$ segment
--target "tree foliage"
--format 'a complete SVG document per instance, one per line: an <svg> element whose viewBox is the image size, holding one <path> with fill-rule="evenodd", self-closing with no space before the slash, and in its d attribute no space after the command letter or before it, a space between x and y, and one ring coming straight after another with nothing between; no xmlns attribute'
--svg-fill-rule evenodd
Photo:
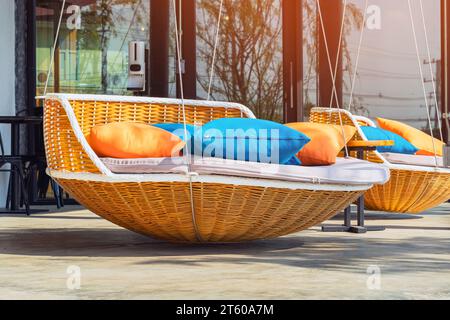
<svg viewBox="0 0 450 320"><path fill-rule="evenodd" d="M215 76L212 88L213 97L241 103L250 107L258 118L281 120L282 116L283 92L281 26L282 28L280 1L272 0L256 0L248 1L224 0L224 17L220 32L220 37L214 69ZM198 37L200 38L199 51L200 56L207 66L211 66L215 35L215 28L210 27L216 24L219 8L219 1L201 0L199 6L202 16L201 23L198 24ZM206 91L208 87L209 76L199 77L199 83Z"/></svg>
<svg viewBox="0 0 450 320"><path fill-rule="evenodd" d="M238 102L248 106L254 111L257 117L280 121L282 117L283 107L283 99L282 24L282 15L281 4L280 0L254 0L250 1L224 0L224 18L220 31L220 37L214 69L215 75L212 88L213 98ZM304 77L305 104L309 108L315 106L311 94L316 88L317 72L318 34L316 8L316 0L304 0L304 51L306 58ZM204 62L204 69L209 73L214 46L217 18L219 14L220 0L199 0L200 19L198 24L199 50L200 59ZM353 59L348 44L348 38L353 30L359 30L363 22L363 12L354 4L348 4L342 46L342 53L346 78L353 76ZM201 75L198 80L202 88L207 91L210 78L206 75ZM354 100L353 111L364 109L361 99ZM344 80L344 90L349 90L351 84Z"/></svg>

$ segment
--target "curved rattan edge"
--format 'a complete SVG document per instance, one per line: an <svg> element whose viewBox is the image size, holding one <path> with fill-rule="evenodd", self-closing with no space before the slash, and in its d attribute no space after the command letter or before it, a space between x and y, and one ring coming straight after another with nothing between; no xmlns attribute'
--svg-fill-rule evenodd
<svg viewBox="0 0 450 320"><path fill-rule="evenodd" d="M252 187L274 188L281 189L298 190L321 191L364 191L373 187L373 184L350 185L346 184L328 184L316 183L298 182L275 180L230 176L213 175L192 175L192 182L211 183L229 185L238 185ZM101 174L58 171L47 169L47 172L52 178L59 179L98 182L117 183L136 183L159 182L189 182L189 176L182 174L115 174L112 176L106 176Z"/></svg>
<svg viewBox="0 0 450 320"><path fill-rule="evenodd" d="M366 117L362 116L357 116L353 115L353 117L358 123L360 122L364 123L369 126L376 128L377 127L375 123L370 119Z"/></svg>
<svg viewBox="0 0 450 320"><path fill-rule="evenodd" d="M424 172L437 173L446 174L450 174L450 168L437 167L419 166L409 165L403 164L405 165L399 164L393 164L387 161L386 160L386 164L390 170L398 170L407 171Z"/></svg>

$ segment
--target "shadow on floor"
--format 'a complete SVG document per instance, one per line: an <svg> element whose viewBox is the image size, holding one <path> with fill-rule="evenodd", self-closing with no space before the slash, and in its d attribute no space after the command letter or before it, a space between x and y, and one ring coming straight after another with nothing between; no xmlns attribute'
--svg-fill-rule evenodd
<svg viewBox="0 0 450 320"><path fill-rule="evenodd" d="M431 210L424 215L444 216L450 216L450 209L446 210L442 209L433 209Z"/></svg>
<svg viewBox="0 0 450 320"><path fill-rule="evenodd" d="M387 228L385 229L404 230L409 230L436 231L450 231L450 227L439 227L413 226L403 226L385 225L383 226Z"/></svg>
<svg viewBox="0 0 450 320"><path fill-rule="evenodd" d="M213 263L227 263L243 265L264 263L292 267L349 270L361 269L361 267L389 261L389 272L417 272L424 271L447 272L450 268L450 238L416 237L412 236L406 240L375 238L364 238L359 236L345 237L340 234L333 236L317 236L313 234L284 237L279 239L237 244L201 244L197 245L173 244L147 238L122 229L108 229L37 229L33 230L17 229L0 232L0 254L32 256L71 257L132 257L145 258L138 264L153 265L201 265Z"/></svg>
<svg viewBox="0 0 450 320"><path fill-rule="evenodd" d="M90 217L82 216L64 216L56 215L54 212L52 215L48 215L42 216L44 215L37 216L33 216L27 217L25 218L34 219L48 219L67 220L104 220L100 217L94 216Z"/></svg>
<svg viewBox="0 0 450 320"><path fill-rule="evenodd" d="M65 216L57 216L65 213L81 211L87 210L81 206L66 206L60 209L55 208L55 206L32 206L31 209L48 210L48 212L42 212L34 214L28 216L24 213L18 214L0 214L0 218L4 217L25 218L44 218L65 219L70 219ZM85 217L79 217L86 220L91 218Z"/></svg>

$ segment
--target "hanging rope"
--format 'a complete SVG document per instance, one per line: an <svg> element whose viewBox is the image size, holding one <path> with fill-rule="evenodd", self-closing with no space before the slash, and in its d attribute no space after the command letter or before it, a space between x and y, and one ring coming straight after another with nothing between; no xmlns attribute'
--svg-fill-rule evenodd
<svg viewBox="0 0 450 320"><path fill-rule="evenodd" d="M431 133L433 147L436 167L439 167L437 152L436 144L435 143L433 130L431 116L429 108L429 104L427 96L426 88L425 84L423 80L424 76L422 68L422 64L416 31L416 28L414 20L412 7L411 0L406 0L408 1L408 5L411 23L414 40L416 51L418 64L421 80L424 97L427 113L430 131Z"/></svg>
<svg viewBox="0 0 450 320"><path fill-rule="evenodd" d="M342 44L343 34L344 32L345 20L347 9L347 0L345 0L344 3L342 19L342 23L341 24L339 37L337 54L336 56L338 57L335 62L333 77L334 77L335 81L337 77L337 73L339 65L339 58L341 54ZM338 97L337 90L336 86L333 86L333 94L331 98L330 99L330 106L332 105L333 99L333 95L336 100L337 104L338 103Z"/></svg>
<svg viewBox="0 0 450 320"><path fill-rule="evenodd" d="M49 68L47 73L47 77L44 89L44 96L46 95L51 74L54 65L54 61L56 49L59 39L60 28L61 26L65 8L66 0L63 0L62 6L61 10L58 24L56 33L52 50L51 58Z"/></svg>
<svg viewBox="0 0 450 320"><path fill-rule="evenodd" d="M208 88L207 99L209 102L211 95L212 86L214 74L214 69L217 51L219 40L219 35L221 23L223 8L224 0L221 0L216 31L214 45L213 54L210 72L210 76Z"/></svg>
<svg viewBox="0 0 450 320"><path fill-rule="evenodd" d="M182 111L184 130L184 139L186 143L185 150L185 154L187 167L188 171L189 187L190 197L190 201L194 231L199 242L204 242L200 234L196 218L196 213L195 208L193 186L193 182L192 177L197 174L192 170L191 156L190 147L187 139L188 135L187 123L186 110L184 98L184 88L182 70L181 43L180 45L181 40L179 36L182 32L179 32L179 26L177 18L176 9L176 0L173 0L173 9L175 17L175 33L176 43L177 59L180 89ZM181 18L181 4L180 6L179 14Z"/></svg>
<svg viewBox="0 0 450 320"><path fill-rule="evenodd" d="M348 108L347 110L350 111L353 104L355 85L356 85L356 81L359 64L361 53L362 46L364 35L365 28L367 17L367 11L369 3L369 2L370 1L366 0L363 15L363 21L361 26L360 35L358 46L357 54L353 76L351 80L352 81L350 94Z"/></svg>
<svg viewBox="0 0 450 320"><path fill-rule="evenodd" d="M324 21L321 8L320 1L316 0L316 3L323 37L328 61L329 69L332 81L332 94L330 103L329 108L332 108L332 104L334 96L336 99L336 105L339 112L338 112L340 124L344 141L345 141L345 151L346 157L349 157L349 153L345 131L341 111L340 113L341 108L338 97L337 92L336 81L337 73L337 69L339 65L338 61L340 56L341 46L345 21L345 17L347 4L347 0L345 0L343 14L341 24L339 41L338 50L336 58L336 62L334 70L332 64L331 59L331 55L329 50L328 41L324 25Z"/></svg>
<svg viewBox="0 0 450 320"><path fill-rule="evenodd" d="M435 79L433 74L433 70L431 62L431 52L429 42L428 32L423 6L423 1L419 0L420 4L420 10L422 18L422 22L424 30L426 45L427 49L428 61L432 82L434 97L435 104L437 112L438 125L440 134L441 141L444 141L443 134L441 119L441 117L437 95L437 88Z"/></svg>

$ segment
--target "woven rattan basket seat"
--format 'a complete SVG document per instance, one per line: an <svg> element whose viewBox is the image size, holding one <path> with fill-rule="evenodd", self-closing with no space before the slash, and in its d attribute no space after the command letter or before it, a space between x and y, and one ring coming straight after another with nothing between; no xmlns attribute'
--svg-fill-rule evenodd
<svg viewBox="0 0 450 320"><path fill-rule="evenodd" d="M179 100L130 97L50 94L45 99L44 133L49 174L73 197L81 204L93 212L119 226L149 236L176 242L235 242L273 238L304 230L331 218L354 201L373 185L331 185L269 181L259 179L218 176L192 176L194 216L192 211L189 181L187 175L157 174L135 176L114 174L109 171L91 149L84 137L94 125L120 121L147 123L183 123L183 114L181 104ZM251 111L242 105L229 103L197 101L185 101L187 123L201 125L214 119L230 117L254 117Z"/></svg>

